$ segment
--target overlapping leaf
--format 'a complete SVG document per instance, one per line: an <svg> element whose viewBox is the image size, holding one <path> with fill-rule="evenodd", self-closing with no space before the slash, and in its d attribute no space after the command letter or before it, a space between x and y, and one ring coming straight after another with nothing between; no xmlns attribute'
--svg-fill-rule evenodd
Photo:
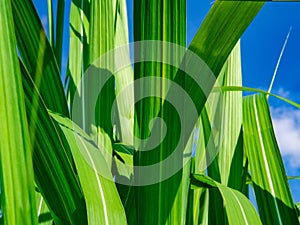
<svg viewBox="0 0 300 225"><path fill-rule="evenodd" d="M232 225L234 224L245 225L243 224L255 225L262 224L258 215L255 209L250 200L245 197L241 192L237 191L215 181L209 177L202 175L194 174L191 178L191 183L193 188L203 187L211 189L217 188L221 195L223 199L223 207L225 208L228 221L228 224ZM223 221L223 224L226 224L226 221Z"/></svg>
<svg viewBox="0 0 300 225"><path fill-rule="evenodd" d="M99 144L105 144L100 147L102 149L102 153L96 146L96 145L89 136L82 131L77 125L70 120L53 113L51 113L52 117L57 121L61 128L70 145L75 162L87 205L88 224L103 224L107 225L112 224L127 224L125 213L111 174L110 169L105 159L107 154L111 150L103 150L106 148L110 148L112 147L104 143Z"/></svg>
<svg viewBox="0 0 300 225"><path fill-rule="evenodd" d="M231 51L240 37L264 3L233 2L222 2L220 1L215 3L192 42L189 48L192 51L204 61L210 69L212 73L204 66L197 70L197 75L192 79L187 76L180 70L176 75L174 81L183 88L183 89L193 101L199 115L206 100L206 96L210 91L218 74ZM153 223L172 223L172 215L181 216L185 214L170 214L171 204L173 209L179 205L184 205L181 198L178 202L174 200L174 194L173 189L176 193L182 178L180 172L171 178L173 184L172 189L166 187L167 181L157 185L141 188L137 198L141 201L141 205L144 209L139 211L147 216L140 217L141 221ZM179 119L163 112L174 112L173 106L165 101L159 113L160 100L153 98L142 100L136 107L138 121L138 125L142 124L139 131L135 133L142 138L147 138L150 133L148 126L150 120L158 114L166 124L168 131L173 131L178 130ZM167 132L162 144L156 149L146 153L140 153L135 162L136 165L149 165L166 158L174 149L176 145L182 146L182 152L189 139L197 118L185 117L183 123L184 129L182 143L177 143L179 139L177 132ZM160 39L162 34L159 32L154 32L158 26L162 26L163 20L159 23L157 14L151 18L152 12L147 12L143 10L148 6L155 11L161 12L160 6L156 1L148 2L144 1L136 2L135 9L136 13L135 22L135 40ZM141 72L147 71L147 74L157 74L161 69L160 65L151 62L148 69L144 66L135 65L136 78L143 76ZM153 202L153 213L159 206L159 211L163 211L163 214L158 214L157 218L153 218L151 211L142 201L146 197L146 202ZM195 62L191 60L190 55L187 55L183 61L184 68L195 68ZM147 84L154 89L160 87L151 83ZM147 197L151 192L156 198ZM181 217L177 217L175 221L181 221ZM178 23L185 23L182 18ZM164 201L161 201L160 196L164 196ZM181 162L174 163L178 166ZM199 81L202 85L199 88ZM167 18L167 13L163 15ZM161 149L161 155L158 153ZM182 82L184 78L186 82ZM206 79L208 77L212 79Z"/></svg>
<svg viewBox="0 0 300 225"><path fill-rule="evenodd" d="M20 62L22 77L22 82L25 95L26 110L27 112L30 131L30 137L33 142L33 165L35 172L35 181L39 190L48 206L50 210L52 217L57 224L79 224L81 225L86 224L86 214L85 203L79 182L76 176L76 171L70 149L70 147L59 128L53 121L49 115L45 106L44 102L22 62ZM34 109L34 115L32 112Z"/></svg>
<svg viewBox="0 0 300 225"><path fill-rule="evenodd" d="M290 190L284 168L283 163L275 136L273 128L269 109L266 96L261 94L260 95L256 95L245 97L243 103L244 142L249 160L251 175L257 203L262 221L265 224L298 224L298 220L295 207Z"/></svg>
<svg viewBox="0 0 300 225"><path fill-rule="evenodd" d="M16 49L16 40L14 32L13 17L11 10L11 1L2 1L0 5L0 59L1 63L0 68L0 88L1 92L0 97L0 135L1 139L0 148L0 158L1 200L1 209L5 225L17 225L21 224L30 225L37 225L34 186L34 178L32 162L32 151L29 134L28 126L26 118L25 103L21 79L21 75L18 60Z"/></svg>
<svg viewBox="0 0 300 225"><path fill-rule="evenodd" d="M16 34L18 49L22 58L22 60L32 79L35 83L43 98L47 107L52 110L67 116L69 115L63 88L57 63L53 52L47 39L40 20L32 2L33 1L19 0L12 0L12 9Z"/></svg>

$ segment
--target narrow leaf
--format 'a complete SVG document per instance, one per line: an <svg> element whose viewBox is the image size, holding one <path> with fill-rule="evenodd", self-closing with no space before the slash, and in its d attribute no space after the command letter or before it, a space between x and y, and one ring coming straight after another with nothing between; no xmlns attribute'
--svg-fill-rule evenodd
<svg viewBox="0 0 300 225"><path fill-rule="evenodd" d="M233 225L237 224L241 225L248 224L262 224L258 215L255 209L250 200L245 197L241 192L237 191L217 182L210 178L204 175L193 174L191 182L195 188L200 187L206 187L212 189L217 188L221 195L223 199L228 221L228 224ZM213 213L218 213L217 211Z"/></svg>
<svg viewBox="0 0 300 225"><path fill-rule="evenodd" d="M30 1L24 0L12 0L12 9L18 48L23 62L31 77L40 91L42 97L46 104L47 108L62 114L68 116L68 109L60 76L60 75L56 60L50 45L46 37L46 35L37 13L31 0ZM40 53L44 57L38 57ZM40 42L46 43L41 46Z"/></svg>
<svg viewBox="0 0 300 225"><path fill-rule="evenodd" d="M128 145L133 145L134 117L134 92L132 83L134 78L133 71L130 61L130 54L128 45L129 41L128 35L128 26L127 13L126 0L113 0L113 7L115 19L114 24L115 24L114 31L114 44L115 48L121 47L125 49L120 53L122 54L115 55L115 62L117 63L121 60L124 62L128 62L128 66L115 73L116 91L117 100L119 116L120 124L118 128L119 129L121 142L122 142Z"/></svg>
<svg viewBox="0 0 300 225"><path fill-rule="evenodd" d="M17 225L22 224L29 225L33 225L37 224L36 208L35 204L34 177L32 159L32 152L25 109L25 102L21 80L21 76L16 49L16 42L11 5L11 1L0 1L0 59L1 63L0 68L0 88L1 92L0 97L0 133L1 141L0 145L1 185L1 209L5 225Z"/></svg>
<svg viewBox="0 0 300 225"><path fill-rule="evenodd" d="M20 62L22 77L22 83L24 88L27 117L30 127L33 132L30 133L31 140L33 140L34 151L33 152L33 163L35 174L35 181L39 190L47 204L53 218L56 224L77 225L84 225L87 223L86 218L86 212L84 199L76 173L69 145L65 139L59 127L54 122L48 113L43 100L22 62ZM32 109L35 108L36 112L34 117L32 117Z"/></svg>
<svg viewBox="0 0 300 225"><path fill-rule="evenodd" d="M56 30L55 34L56 34L55 42L55 46L54 51L56 59L58 65L59 71L61 71L62 61L62 55L63 41L64 23L64 19L65 11L64 13L65 7L65 0L59 0L58 2L57 0L57 5L56 26Z"/></svg>
<svg viewBox="0 0 300 225"><path fill-rule="evenodd" d="M249 160L250 170L257 203L262 221L265 224L298 224L298 219L296 213L294 204L285 172L283 163L275 136L274 132L267 100L265 95L256 95L244 97L243 106L244 139L247 153Z"/></svg>
<svg viewBox="0 0 300 225"><path fill-rule="evenodd" d="M77 169L79 177L85 197L87 205L88 220L89 224L103 224L108 225L121 224L119 225L127 224L125 213L110 171L103 154L107 154L108 150L102 150L102 152L97 148L95 143L74 123L70 120L53 113L50 115L57 121L61 128L70 145ZM104 145L100 148L111 148L111 146Z"/></svg>
<svg viewBox="0 0 300 225"><path fill-rule="evenodd" d="M85 70L88 65L88 61L89 23L89 9L90 5L88 0L81 0L79 1L72 1L70 9L70 43L68 65L68 69L66 75L67 88L67 92L70 109L72 109L73 99L77 90L81 96L85 92L83 84L80 88L80 82Z"/></svg>
<svg viewBox="0 0 300 225"><path fill-rule="evenodd" d="M43 198L40 193L36 192L36 200L38 221L39 225L52 225L53 221L51 214Z"/></svg>
<svg viewBox="0 0 300 225"><path fill-rule="evenodd" d="M174 52L165 45L157 45L152 48L146 45L139 48L135 47L135 55L146 55L154 60L141 62L134 65L134 76L135 80L142 78L146 78L156 77L157 79L148 79L149 82L141 85L135 85L135 96L144 96L151 90L151 97L140 99L136 97L139 101L135 104L136 115L135 128L135 136L141 139L151 140L150 136L153 134L157 136L155 142L161 142L163 139L163 132L161 124L151 128L152 120L157 117L166 118L166 124L173 123L172 134L172 139L170 136L163 140L164 144L150 151L145 151L145 146L139 143L134 143L136 147L137 151L134 157L134 165L140 166L151 165L159 162L157 169L150 175L157 178L157 183L150 185L136 187L137 220L137 224L173 224L175 223L184 224L185 218L188 190L189 163L184 168L182 156L178 156L173 160L172 164L177 164L180 168L179 172L175 171L173 176L167 179L162 177L165 171L173 169L163 165L161 162L169 156L173 152L180 134L180 119L174 107L168 102L166 95L170 87L169 81L173 80L178 69L171 66L166 63L155 61L160 55L163 59L168 59L173 58L177 61L181 60L184 52L174 50ZM134 40L138 41L153 40L169 42L185 47L186 43L186 0L168 0L164 1L156 0L142 0L140 1L134 1ZM137 169L135 172L135 179L141 183L145 178L145 174ZM171 106L162 110L162 104L167 104ZM185 99L181 96L176 99L182 103ZM178 83L184 86L184 76ZM185 146L180 145L181 151L184 152ZM185 155L189 155L190 148Z"/></svg>
<svg viewBox="0 0 300 225"><path fill-rule="evenodd" d="M49 36L49 42L52 48L54 47L54 30L53 13L53 5L52 0L47 0L48 6L48 20Z"/></svg>

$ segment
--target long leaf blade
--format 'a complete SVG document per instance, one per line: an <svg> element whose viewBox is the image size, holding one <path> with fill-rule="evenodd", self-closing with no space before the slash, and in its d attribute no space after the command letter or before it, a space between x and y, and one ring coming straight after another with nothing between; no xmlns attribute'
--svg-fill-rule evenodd
<svg viewBox="0 0 300 225"><path fill-rule="evenodd" d="M266 97L265 95L259 94L261 95L256 95L245 97L243 103L244 142L249 160L250 169L257 203L262 221L265 224L298 224L298 220L290 189L288 183L284 168L283 163L273 129L270 113Z"/></svg>
<svg viewBox="0 0 300 225"><path fill-rule="evenodd" d="M224 207L226 211L228 222L231 225L239 224L240 225L248 224L255 225L262 224L258 215L255 209L250 200L245 197L241 192L237 191L217 182L210 178L204 175L193 174L191 180L193 188L205 187L211 189L217 188L221 195L224 201Z"/></svg>
<svg viewBox="0 0 300 225"><path fill-rule="evenodd" d="M76 176L75 165L74 165L69 145L65 139L59 127L54 122L48 113L44 102L28 72L20 61L22 80L25 96L26 109L31 132L30 135L34 147L33 156L33 164L35 172L35 180L38 188L49 208L52 216L56 224L62 224L83 225L87 223L86 218L86 210L82 192L79 182ZM33 118L32 109L35 108L36 112L35 116Z"/></svg>
<svg viewBox="0 0 300 225"><path fill-rule="evenodd" d="M129 89L130 86L133 82L134 76L132 67L130 63L130 65L115 74L116 90L118 109L120 124L119 126L120 138L122 142L128 145L133 145L134 118L134 92L133 87ZM126 0L113 0L113 6L115 18L114 39L115 43L114 44L115 48L122 47L120 46L128 45L129 41L127 13ZM130 56L129 47L125 47L121 54L122 55L115 55L115 62L117 62L121 59L124 61L130 62Z"/></svg>
<svg viewBox="0 0 300 225"><path fill-rule="evenodd" d="M162 135L163 131L158 127L156 131L149 129L149 125L154 118L159 116L173 122L173 129L179 131L180 127L179 117L174 111L173 107L166 108L162 111L162 104L168 101L165 97L171 85L166 80L170 81L174 79L177 69L165 63L155 61L156 55L162 55L162 58L168 58L174 57L174 59L181 60L183 56L182 53L173 52L164 45L160 46L158 45L152 48L142 46L141 49L135 48L135 55L145 54L153 58L152 61L136 63L134 67L134 79L157 77L144 85L136 86L134 91L136 95L145 95L149 89L153 90L152 93L155 97L146 98L142 99L135 104L136 115L135 128L135 136L141 139L148 139L153 133L161 138L158 142L162 140ZM165 168L161 162L157 169L152 175L159 178L157 183L151 185L136 187L136 194L137 214L138 224L172 224L176 223L183 224L185 221L185 206L187 203L188 185L189 165L179 171L167 180L162 179L164 172L170 168ZM186 0L169 0L165 1L155 0L142 0L140 1L134 1L134 37L135 41L155 40L159 41L170 42L182 46L186 46ZM164 140L164 144L150 151L146 151L138 143L134 143L138 148L134 158L134 164L138 166L150 165L164 160L172 153L174 145L179 136L179 132L174 132L172 139L168 138ZM135 172L135 179L142 182L145 175L137 169ZM181 155L174 160L174 164L183 165L183 160ZM181 79L179 84L184 85L184 79ZM182 95L178 101L184 102ZM155 96L163 96L160 98Z"/></svg>
<svg viewBox="0 0 300 225"><path fill-rule="evenodd" d="M11 1L0 2L0 59L1 63L0 68L0 88L1 92L0 99L0 116L1 120L0 127L1 144L0 142L1 188L1 199L2 211L4 219L4 224L9 225L14 225L21 224L32 225L37 224L37 218L36 213L32 159L32 150L30 142L25 110L25 103L21 79L21 75L16 50L16 39L14 33L13 17L11 11Z"/></svg>
<svg viewBox="0 0 300 225"><path fill-rule="evenodd" d="M119 225L127 224L126 219L125 212L120 199L108 166L104 157L88 135L87 135L75 124L70 120L53 113L51 115L59 124L70 145L77 169L87 204L88 224L103 224L108 225L121 224ZM100 143L103 144L102 148L110 148L112 147L104 143ZM108 150L104 150L105 154Z"/></svg>
<svg viewBox="0 0 300 225"><path fill-rule="evenodd" d="M46 35L40 20L32 2L33 1L20 0L12 0L12 7L18 48L23 62L30 75L38 88L46 104L47 108L67 116L69 115L65 96L61 80L59 71L55 57L50 45L46 37ZM44 42L44 44L40 43Z"/></svg>

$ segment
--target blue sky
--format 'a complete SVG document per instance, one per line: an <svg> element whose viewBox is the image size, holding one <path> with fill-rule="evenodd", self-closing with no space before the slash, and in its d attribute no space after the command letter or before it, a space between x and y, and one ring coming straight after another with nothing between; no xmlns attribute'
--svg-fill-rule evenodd
<svg viewBox="0 0 300 225"><path fill-rule="evenodd" d="M268 2L263 8L241 38L242 63L243 77L243 85L267 90L269 86L283 45L290 27L292 27L291 33L278 69L277 76L273 88L273 92L300 103L300 87L299 89L300 78L300 3L288 3ZM300 110L294 108L287 104L270 97L270 105L276 134L284 160L286 170L288 175L300 175ZM201 22L212 5L212 0L187 0L187 43L189 44L201 24ZM47 1L34 0L43 24L47 27ZM63 60L63 73L65 71L67 60L69 30L67 29L68 21L66 18L66 23ZM295 203L300 201L300 180L290 181ZM127 0L128 6L128 14L130 33L130 41L133 41L132 34L133 21L132 14L132 4L133 0ZM66 7L66 14L69 15L69 7ZM70 0L66 0L66 5L70 5Z"/></svg>

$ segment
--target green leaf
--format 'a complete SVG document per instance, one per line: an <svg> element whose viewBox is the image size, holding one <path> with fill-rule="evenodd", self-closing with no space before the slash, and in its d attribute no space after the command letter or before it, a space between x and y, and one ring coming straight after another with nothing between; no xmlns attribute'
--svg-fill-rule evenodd
<svg viewBox="0 0 300 225"><path fill-rule="evenodd" d="M109 71L105 68L114 68L114 58L110 55L107 57L101 57L114 47L114 19L112 1L110 0L90 0L89 41L88 59L89 69L88 73L93 75L92 81L89 78L84 80L84 101L85 107L84 109L85 115L83 119L83 129L89 134L94 133L98 133L100 129L107 133L112 140L114 139L113 130L113 124L116 118L116 110L112 108L115 97L115 79L111 71ZM93 85L103 85L103 87L99 93L97 88L93 88ZM90 100L97 96L96 106L93 105L96 103ZM111 75L107 81L106 75ZM95 121L91 120L95 114ZM93 126L97 129L93 132ZM98 140L96 139L96 143L98 144ZM107 110L103 110L104 107Z"/></svg>
<svg viewBox="0 0 300 225"><path fill-rule="evenodd" d="M62 61L63 36L64 26L64 18L65 12L64 14L65 6L65 0L59 0L61 1L57 1L57 7L56 12L57 10L56 21L56 30L55 35L56 33L55 44L54 53L55 55L59 70L60 71L61 71Z"/></svg>
<svg viewBox="0 0 300 225"><path fill-rule="evenodd" d="M241 91L252 92L259 93L272 96L292 105L298 108L300 108L300 104L297 103L288 99L275 94L269 93L263 90L255 88L248 87L242 86L244 87L238 86L223 86L225 87L215 88L217 89L212 91L219 91L220 88L223 91Z"/></svg>
<svg viewBox="0 0 300 225"><path fill-rule="evenodd" d="M172 80L181 87L192 100L199 115L202 110L208 94L214 85L215 78L219 73L231 51L242 34L263 5L263 3L252 3L236 1L226 2L217 1L214 5L198 31L189 48L193 52L203 60L213 73L203 64L202 70L197 68L197 75L192 78L188 77L184 72L179 70L175 77L168 74L167 66L154 62L150 62L139 64L135 64L135 79L155 74ZM135 133L138 138L145 139L151 135L151 129L148 127L152 119L158 116L165 122L168 131L161 144L153 150L142 153L138 151L135 155L135 159L134 164L138 166L153 164L161 161L169 156L174 150L176 145L181 147L182 151L178 151L177 157L171 168L160 169L152 176L160 177L163 172L170 170L176 167L180 167L183 163L182 154L189 139L198 117L192 118L189 116L183 117L182 125L178 117L176 117L174 106L166 101L162 102L159 98L148 98L140 101L136 104L137 120L135 127ZM142 223L148 222L161 224L176 222L183 223L182 219L185 215L180 213L180 207L186 204L183 198L179 200L174 197L186 192L180 186L181 182L186 184L181 173L185 171L180 171L170 179L155 185L145 187L137 188L138 192L137 197L139 213L144 216L138 216L139 222ZM172 11L168 11L168 7L164 8L164 4L160 4L156 1L135 1L134 9L135 13L135 41L146 40L166 40L181 44L186 35L179 35L183 30L185 19L167 19L169 15L179 15L179 13L175 13L176 8L174 5ZM184 68L196 70L194 61L190 58L192 54L187 54L182 64ZM167 92L167 88L160 89L159 82L149 83L145 86L153 89L155 94L159 95L160 92ZM177 143L180 136L178 131L180 126L183 126L183 136L180 143ZM174 20L173 28L173 32L167 29L173 26L163 26L163 24ZM168 38L169 32L174 34L174 30L178 32L173 40ZM145 180L145 177L136 170L137 179ZM165 100L173 94L169 89L167 97L163 95ZM139 90L135 90L136 94L143 93L143 86ZM190 108L183 106L188 116ZM148 54L154 54L156 49L151 49ZM151 209L144 202L151 203ZM152 132L160 135L160 130L156 131ZM177 4L185 5L184 0ZM205 79L212 74L211 80ZM152 127L159 127L157 122ZM188 151L185 161L190 156ZM157 211L162 212L154 216ZM156 13L165 12L161 15ZM151 11L146 12L149 7ZM180 8L180 12L185 11ZM174 210L174 214L170 211Z"/></svg>
<svg viewBox="0 0 300 225"><path fill-rule="evenodd" d="M209 199L208 192L209 190L205 187L209 187L213 184L212 183L204 184L205 180L199 182L200 186L203 184L203 188L193 184L194 180L195 181L192 176L191 180L193 180L190 185L189 194L188 204L187 207L186 224L192 224L196 225L201 224L208 224L208 219ZM195 174L195 158L192 158L191 169L191 174Z"/></svg>
<svg viewBox="0 0 300 225"><path fill-rule="evenodd" d="M37 213L39 225L52 225L53 221L51 214L43 198L40 193L36 192L36 197Z"/></svg>
<svg viewBox="0 0 300 225"><path fill-rule="evenodd" d="M217 144L215 143L216 139L214 130L211 125L215 122L210 122L209 116L205 107L201 112L201 116L199 120L201 127L200 125L201 134L198 136L203 136L202 138L198 137L198 142L202 140L205 144L200 144L201 148L197 148L197 152L198 151L204 152L199 154L196 153L197 164L200 163L200 166L206 159L207 174L216 181L221 182L220 172L219 168L217 150ZM206 194L207 194L208 202L204 207L207 207L206 210L203 210L199 213L207 213L207 215L200 214L199 217L202 218L207 218L207 222L210 224L224 224L225 220L223 204L222 205L223 199L219 192L215 189L209 189ZM214 97L212 99L216 96L210 96L206 104L208 104L210 100L210 97ZM218 212L218 216L216 217L214 212ZM214 117L215 112L210 115ZM199 158L200 155L203 158ZM216 98L217 100L220 98ZM204 172L201 173L204 174Z"/></svg>
<svg viewBox="0 0 300 225"><path fill-rule="evenodd" d="M217 188L221 195L223 199L223 205L226 211L228 222L229 225L233 225L238 224L242 225L247 224L251 224L255 225L262 224L258 215L254 207L251 203L250 200L245 197L241 192L237 191L217 182L210 178L204 175L194 174L191 177L191 183L194 188L203 187L212 189ZM219 212L214 211L216 217Z"/></svg>
<svg viewBox="0 0 300 225"><path fill-rule="evenodd" d="M134 144L137 150L134 156L134 165L139 166L151 165L159 162L157 169L150 175L158 179L156 183L149 185L136 187L137 224L184 224L186 209L188 190L189 162L184 168L182 155L176 156L172 163L179 165L180 170L171 177L167 179L163 178L163 174L167 171L173 169L164 166L161 162L165 159L173 152L180 134L180 119L174 108L170 103L166 103L166 95L170 87L169 83L162 79L173 80L178 69L164 63L155 61L157 56L161 55L163 59L168 59L173 58L177 61L181 60L184 52L173 52L166 46L157 45L152 48L146 45L135 49L135 55L146 55L155 60L145 62L135 63L134 68L134 79L156 77L143 85L135 85L135 96L141 96L146 95L151 90L152 97L140 99L135 105L136 116L135 127L135 136L141 139L150 140L151 133L158 137L156 141L159 143L163 138L163 131L159 125L155 126L157 130L149 129L152 120L156 117L162 117L166 124L173 123L172 139L169 132L164 140L164 144L150 151L143 151L144 146L136 142ZM134 1L134 41L155 40L173 43L185 47L186 43L186 4L185 0L166 1L152 0L142 0L140 1ZM138 168L135 172L135 179L142 183L146 176ZM162 111L162 104L169 104L169 107ZM181 78L179 84L184 85L184 78ZM184 102L182 95L178 101ZM189 155L190 149L187 149L186 155ZM184 146L182 145L180 150L184 151ZM151 145L150 141L146 142Z"/></svg>
<svg viewBox="0 0 300 225"><path fill-rule="evenodd" d="M121 153L125 153L125 154L133 156L134 152L134 148L129 146L127 146L121 143L114 143L113 146L114 150L116 150L119 154Z"/></svg>
<svg viewBox="0 0 300 225"><path fill-rule="evenodd" d="M34 147L33 156L33 163L35 175L35 182L47 205L54 220L57 225L64 224L69 225L83 225L87 224L85 203L79 182L76 176L76 171L69 145L64 137L62 132L58 126L49 115L42 98L22 62L20 60L20 64L22 76L22 82L25 95L26 110L29 127L31 131L30 136ZM33 108L36 112L32 113Z"/></svg>
<svg viewBox="0 0 300 225"><path fill-rule="evenodd" d="M49 42L52 48L54 48L55 44L54 46L54 24L53 19L54 21L53 14L53 7L52 0L47 0L48 8L48 19L49 35Z"/></svg>
<svg viewBox="0 0 300 225"><path fill-rule="evenodd" d="M125 210L128 223L133 225L137 224L136 219L136 210L137 212L135 201L135 187L133 186L134 182L133 177L133 158L134 150L132 147L119 143L113 144L114 154L115 155L114 160L113 174L115 178L117 188Z"/></svg>
<svg viewBox="0 0 300 225"><path fill-rule="evenodd" d="M216 1L212 8L209 12L191 43L189 49L196 53L199 56L209 65L214 74L218 75L231 51L245 30L262 7L264 2L231 1L228 2L222 1ZM207 29L212 27L214 29Z"/></svg>
<svg viewBox="0 0 300 225"><path fill-rule="evenodd" d="M34 177L32 162L32 152L25 109L25 103L21 79L21 75L18 60L16 49L16 40L14 31L13 17L11 11L11 1L0 1L0 59L1 63L0 68L0 88L1 92L0 99L0 133L1 141L0 145L1 197L1 209L5 225L17 225L22 224L29 225L33 225L37 224L36 208L35 204Z"/></svg>
<svg viewBox="0 0 300 225"><path fill-rule="evenodd" d="M299 222L300 224L300 202L296 203L295 207L296 205L296 209L298 217Z"/></svg>
<svg viewBox="0 0 300 225"><path fill-rule="evenodd" d="M226 92L221 94L219 101L221 113L216 115L220 121L221 124L219 134L218 134L221 140L219 140L219 155L218 160L222 184L227 185L229 182L229 176L237 176L230 181L236 182L241 181L242 176L238 177L239 175L233 173L239 173L242 169L243 157L240 157L233 160L234 154L243 154L242 144L238 145L241 130L242 120L242 93L236 92ZM223 81L221 84L223 86L231 86L229 85L241 86L242 84L241 58L240 53L240 43L239 41L228 58L222 70L224 75L222 73L218 76L224 76ZM238 164L234 166L232 163L234 162ZM238 159L240 162L240 167L237 161Z"/></svg>
<svg viewBox="0 0 300 225"><path fill-rule="evenodd" d="M68 99L71 110L74 96L77 90L81 96L85 90L81 90L84 86L79 87L80 83L82 77L84 72L88 65L88 53L89 45L88 47L89 37L89 11L90 3L86 0L82 0L78 1L72 1L70 9L70 43L69 54L68 69L66 74L67 90Z"/></svg>
<svg viewBox="0 0 300 225"><path fill-rule="evenodd" d="M133 145L134 118L134 92L132 83L134 78L133 71L130 61L130 54L128 45L129 41L128 34L128 26L127 13L126 0L113 0L113 7L115 18L114 25L115 23L114 34L114 44L115 48L121 47L125 49L119 53L121 54L115 55L115 60L116 64L120 60L130 63L126 68L122 68L120 71L116 71L115 75L116 89L117 102L119 115L120 125L118 128L120 133L120 141L128 145Z"/></svg>
<svg viewBox="0 0 300 225"><path fill-rule="evenodd" d="M121 143L114 143L112 147L113 147L115 159L116 160L115 164L116 174L116 180L118 183L118 175L129 180L131 180L133 175L133 162L134 148L129 146L127 146ZM133 182L128 182L131 183Z"/></svg>
<svg viewBox="0 0 300 225"><path fill-rule="evenodd" d="M300 180L300 176L287 176L287 179L290 180Z"/></svg>
<svg viewBox="0 0 300 225"><path fill-rule="evenodd" d="M107 154L107 150L103 150L103 149L112 147L105 145L101 146L102 151L100 151L90 137L86 134L74 123L70 120L57 114L51 113L51 116L57 121L70 145L75 162L82 187L86 201L87 207L88 220L89 224L107 224L105 225L114 224L127 224L126 219L125 212L120 199L109 168L106 162L104 154Z"/></svg>
<svg viewBox="0 0 300 225"><path fill-rule="evenodd" d="M265 224L298 224L298 219L296 213L294 204L285 172L283 163L273 129L268 103L265 95L261 94L245 97L243 103L244 142L249 159L249 163L256 199L262 222Z"/></svg>
<svg viewBox="0 0 300 225"><path fill-rule="evenodd" d="M56 60L40 20L32 2L33 1L21 0L12 0L12 9L14 20L15 29L17 41L17 46L21 56L22 60L32 79L35 83L48 109L55 111L67 116L69 115L66 101L58 67Z"/></svg>

